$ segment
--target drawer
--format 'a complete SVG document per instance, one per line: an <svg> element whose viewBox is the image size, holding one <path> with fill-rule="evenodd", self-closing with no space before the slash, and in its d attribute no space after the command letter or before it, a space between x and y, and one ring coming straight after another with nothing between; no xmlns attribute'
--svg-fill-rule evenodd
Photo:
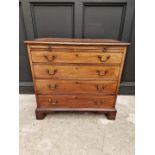
<svg viewBox="0 0 155 155"><path fill-rule="evenodd" d="M60 51L59 52L65 51L70 52L68 51L72 52L79 51L86 52L84 51L89 52L87 51L92 52L96 51L99 52L111 52L109 51L115 52L119 52L117 51L123 52L124 48L124 46L114 46L108 45L110 46L106 45L108 46L95 46L91 45L93 46L80 45L82 46L78 45L56 45L44 44L40 45L42 44L38 45L31 45L29 46L32 52L39 51L46 51L51 52L58 51L56 52Z"/></svg>
<svg viewBox="0 0 155 155"><path fill-rule="evenodd" d="M76 78L95 79L93 78L103 79L114 80L118 80L119 74L119 70L120 70L119 66L81 66L73 65L75 66L61 65L33 65L34 69L34 74L36 78L68 78L66 79L74 78L72 79Z"/></svg>
<svg viewBox="0 0 155 155"><path fill-rule="evenodd" d="M122 60L123 53L107 53L83 52L55 52L42 51L38 52L31 52L32 60L32 62L40 62L45 63L43 62L50 63L98 63L103 64L107 63L107 64L111 63L115 63L120 64Z"/></svg>
<svg viewBox="0 0 155 155"><path fill-rule="evenodd" d="M40 94L55 94L53 93L66 94L83 93L114 93L116 92L117 82L101 81L90 81L66 80L36 80L36 85L37 93Z"/></svg>
<svg viewBox="0 0 155 155"><path fill-rule="evenodd" d="M39 95L38 98L39 105L37 105L41 108L113 108L114 106L115 96L101 96L79 95Z"/></svg>

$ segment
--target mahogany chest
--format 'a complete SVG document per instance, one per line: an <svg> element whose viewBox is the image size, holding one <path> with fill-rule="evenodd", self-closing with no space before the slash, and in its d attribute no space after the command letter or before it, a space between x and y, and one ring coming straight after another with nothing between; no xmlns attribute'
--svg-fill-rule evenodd
<svg viewBox="0 0 155 155"><path fill-rule="evenodd" d="M125 57L127 49L129 43L121 42L116 40L106 39L80 39L58 38L41 38L37 39L26 41L31 68L33 80L36 99L37 103L36 114L36 119L43 119L48 113L56 111L97 111L105 113L108 119L115 119L116 115L116 107L115 109L117 95L121 78Z"/></svg>

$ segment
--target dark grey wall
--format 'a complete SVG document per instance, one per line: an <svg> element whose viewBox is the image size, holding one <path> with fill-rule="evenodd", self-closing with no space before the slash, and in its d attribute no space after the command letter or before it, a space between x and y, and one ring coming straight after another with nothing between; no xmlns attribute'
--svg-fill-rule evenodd
<svg viewBox="0 0 155 155"><path fill-rule="evenodd" d="M58 37L81 38L111 38L126 41L131 43L127 55L121 83L120 92L122 94L134 94L135 68L135 46L134 13L134 0L21 0L19 3L19 20L20 34L19 38L20 42L19 49L19 61L20 65L19 72L20 70L19 77L20 81L19 86L20 93L33 93L33 87L32 80L28 58L26 48L23 42L29 39L41 37Z"/></svg>

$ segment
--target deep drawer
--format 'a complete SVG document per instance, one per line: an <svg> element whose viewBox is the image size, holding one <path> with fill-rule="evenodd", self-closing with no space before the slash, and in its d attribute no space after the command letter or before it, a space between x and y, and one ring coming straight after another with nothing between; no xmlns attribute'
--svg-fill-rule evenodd
<svg viewBox="0 0 155 155"><path fill-rule="evenodd" d="M118 66L79 66L75 65L70 66L66 65L33 65L34 69L34 73L36 78L73 78L71 79L78 78L93 79L95 78L100 79L117 80L118 80L120 67Z"/></svg>
<svg viewBox="0 0 155 155"><path fill-rule="evenodd" d="M55 93L63 94L67 94L84 93L114 93L116 92L117 82L101 81L87 81L69 80L36 80L36 85L37 93L40 94L57 94Z"/></svg>
<svg viewBox="0 0 155 155"><path fill-rule="evenodd" d="M41 51L39 52L31 52L32 58L32 62L36 62L57 63L97 63L104 64L115 63L120 64L122 60L123 53L107 53L83 52L53 52Z"/></svg>
<svg viewBox="0 0 155 155"><path fill-rule="evenodd" d="M113 108L114 106L115 96L101 96L79 95L39 95L38 98L39 105L37 105L41 108Z"/></svg>

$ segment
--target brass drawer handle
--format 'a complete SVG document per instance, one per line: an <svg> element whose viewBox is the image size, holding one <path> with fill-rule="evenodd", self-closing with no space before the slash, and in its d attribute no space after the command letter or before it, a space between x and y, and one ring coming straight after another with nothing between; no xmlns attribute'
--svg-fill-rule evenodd
<svg viewBox="0 0 155 155"><path fill-rule="evenodd" d="M104 85L97 85L97 90L100 91L104 90L105 86L104 88Z"/></svg>
<svg viewBox="0 0 155 155"><path fill-rule="evenodd" d="M53 55L51 58L47 55L44 56L48 62L51 62L55 60L56 56Z"/></svg>
<svg viewBox="0 0 155 155"><path fill-rule="evenodd" d="M105 47L103 47L102 51L105 52L107 51L107 48Z"/></svg>
<svg viewBox="0 0 155 155"><path fill-rule="evenodd" d="M54 105L55 105L59 102L56 100L48 99L48 103Z"/></svg>
<svg viewBox="0 0 155 155"><path fill-rule="evenodd" d="M50 84L49 83L48 88L52 90L56 89L57 85L55 84Z"/></svg>
<svg viewBox="0 0 155 155"><path fill-rule="evenodd" d="M51 75L56 75L54 74L58 71L56 69L50 70L51 69L47 70L48 74Z"/></svg>
<svg viewBox="0 0 155 155"><path fill-rule="evenodd" d="M106 57L104 60L102 56L98 56L98 58L101 62L105 62L110 59L111 56L110 55L106 56Z"/></svg>
<svg viewBox="0 0 155 155"><path fill-rule="evenodd" d="M98 75L101 76L105 76L107 73L107 71L103 71L97 70Z"/></svg>
<svg viewBox="0 0 155 155"><path fill-rule="evenodd" d="M100 105L104 103L104 100L99 100L101 101L94 101L95 106L96 105Z"/></svg>

